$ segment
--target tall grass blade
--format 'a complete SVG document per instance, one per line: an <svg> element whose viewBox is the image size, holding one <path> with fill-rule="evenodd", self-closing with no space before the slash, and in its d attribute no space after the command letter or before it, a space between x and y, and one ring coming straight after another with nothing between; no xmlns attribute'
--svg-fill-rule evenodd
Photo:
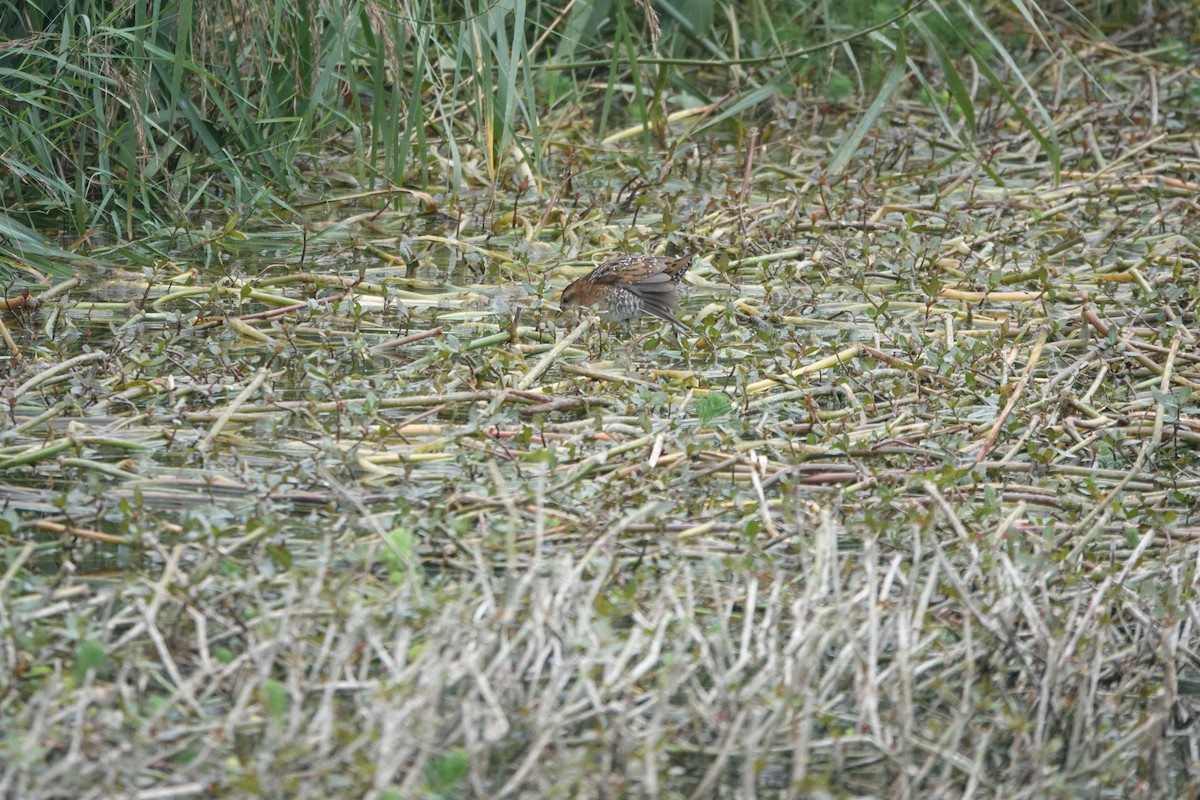
<svg viewBox="0 0 1200 800"><path fill-rule="evenodd" d="M979 18L971 4L960 0L955 2L975 28L1004 61L1011 75L1018 81L1045 124L1045 133L1035 125L1011 91L998 77L988 64L974 43L960 29L959 34L968 50L974 55L981 71L996 90L1004 97L1023 124L1036 139L1050 162L1056 178L1061 174L1061 152L1054 123L1049 113L1038 98L1037 92L1030 85L1013 57L983 21Z"/></svg>
<svg viewBox="0 0 1200 800"><path fill-rule="evenodd" d="M29 273L28 267L32 267L40 272L58 277L65 277L74 273L79 267L88 264L90 260L56 246L36 232L5 214L0 212L0 241L7 252L0 260L0 278L5 286L14 283L19 286L36 283L25 278Z"/></svg>
<svg viewBox="0 0 1200 800"><path fill-rule="evenodd" d="M968 131L973 134L975 130L975 119L974 106L967 88L954 62L940 40L921 19L919 15L913 15L911 21L937 59L950 94L963 116Z"/></svg>
<svg viewBox="0 0 1200 800"><path fill-rule="evenodd" d="M840 144L831 157L827 169L828 174L835 176L842 172L867 134L875 125L887 104L898 88L906 72L907 61L903 37L897 37L892 62L876 96L868 109L858 121L848 137Z"/></svg>

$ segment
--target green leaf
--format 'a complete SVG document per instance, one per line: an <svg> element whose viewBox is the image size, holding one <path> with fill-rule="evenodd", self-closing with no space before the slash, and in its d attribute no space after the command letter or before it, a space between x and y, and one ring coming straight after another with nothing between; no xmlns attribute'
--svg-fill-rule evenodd
<svg viewBox="0 0 1200 800"><path fill-rule="evenodd" d="M697 400L694 405L694 413L699 419L702 427L708 427L712 421L728 413L732 407L732 402L724 392L713 392Z"/></svg>
<svg viewBox="0 0 1200 800"><path fill-rule="evenodd" d="M436 793L441 794L451 793L461 785L467 776L468 768L468 758L465 749L457 748L446 753L433 757L428 766L426 772L429 788Z"/></svg>
<svg viewBox="0 0 1200 800"><path fill-rule="evenodd" d="M271 559L281 570L289 570L294 562L290 551L285 545L279 544L269 544L266 548L266 552Z"/></svg>
<svg viewBox="0 0 1200 800"><path fill-rule="evenodd" d="M98 673L106 667L108 660L106 651L101 643L93 639L83 639L76 650L75 662L73 672L76 679L82 681L90 669Z"/></svg>
<svg viewBox="0 0 1200 800"><path fill-rule="evenodd" d="M277 719L281 717L288 709L290 702L286 688L283 683L277 680L269 679L264 681L260 689L261 701L270 716Z"/></svg>
<svg viewBox="0 0 1200 800"><path fill-rule="evenodd" d="M407 576L413 575L416 571L416 562L417 540L411 529L400 527L392 530L385 540L385 546L380 555L380 559L387 569L390 580L394 583L399 583Z"/></svg>
<svg viewBox="0 0 1200 800"><path fill-rule="evenodd" d="M853 84L849 77L837 72L835 72L830 75L826 88L826 96L832 101L839 102L851 94L853 90Z"/></svg>

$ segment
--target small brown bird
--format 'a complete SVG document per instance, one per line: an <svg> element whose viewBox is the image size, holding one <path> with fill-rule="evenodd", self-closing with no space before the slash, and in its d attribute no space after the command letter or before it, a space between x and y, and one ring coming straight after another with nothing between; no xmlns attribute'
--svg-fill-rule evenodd
<svg viewBox="0 0 1200 800"><path fill-rule="evenodd" d="M680 333L691 329L672 314L679 308L679 284L691 265L693 258L690 254L676 258L635 254L613 258L567 286L563 292L560 304L563 309L582 306L594 306L599 309L601 318L606 320L629 321L643 315L655 316L670 323Z"/></svg>

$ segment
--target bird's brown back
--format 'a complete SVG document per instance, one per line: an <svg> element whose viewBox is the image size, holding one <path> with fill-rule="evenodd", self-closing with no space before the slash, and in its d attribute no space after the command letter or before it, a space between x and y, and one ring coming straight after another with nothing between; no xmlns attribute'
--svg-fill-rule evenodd
<svg viewBox="0 0 1200 800"><path fill-rule="evenodd" d="M631 254L613 258L599 266L585 278L591 284L616 284L628 286L640 283L661 274L669 276L673 284L678 284L691 266L692 256L688 255L675 258Z"/></svg>
<svg viewBox="0 0 1200 800"><path fill-rule="evenodd" d="M561 300L561 306L598 306L606 318L627 320L645 314L658 317L669 322L678 329L687 329L672 313L679 308L678 285L692 264L692 255L687 255L675 258L632 254L609 259L587 275L575 280L564 289Z"/></svg>

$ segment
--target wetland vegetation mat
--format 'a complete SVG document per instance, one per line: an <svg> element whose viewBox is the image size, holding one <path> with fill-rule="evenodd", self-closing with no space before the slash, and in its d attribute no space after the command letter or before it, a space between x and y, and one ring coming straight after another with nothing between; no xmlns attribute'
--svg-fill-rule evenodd
<svg viewBox="0 0 1200 800"><path fill-rule="evenodd" d="M102 231L32 247L36 218L4 232L15 265L63 263L67 249L86 265L42 290L8 292L0 428L0 795L16 798L355 797L1194 797L1200 789L1199 411L1193 391L1200 382L1200 76L1195 20L1170 6L1107 36L1046 16L1049 42L1016 7L992 7L991 25L1022 45L938 59L905 51L896 26L927 24L934 5L819 55L852 76L865 41L889 42L869 91L800 85L799 74L737 72L737 113L701 131L725 106L672 105L681 78L714 80L701 66L652 86L655 64L589 77L579 100L544 110L538 138L500 152L439 135L437 90L425 86L422 190L361 185L362 129L335 130L291 162L312 184L271 213L188 216L191 226L124 242ZM611 254L693 254L678 333L654 318L617 325L557 311L561 289ZM619 4L617 46L655 32L647 9ZM653 106L666 112L642 124L630 108ZM631 127L596 125L600 107Z"/></svg>

